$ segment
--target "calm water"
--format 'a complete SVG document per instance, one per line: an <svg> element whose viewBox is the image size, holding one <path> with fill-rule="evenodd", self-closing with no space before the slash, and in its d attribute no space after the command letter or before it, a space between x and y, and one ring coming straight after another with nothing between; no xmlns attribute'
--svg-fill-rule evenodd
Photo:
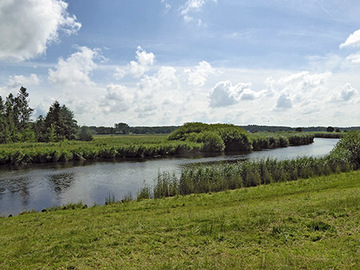
<svg viewBox="0 0 360 270"><path fill-rule="evenodd" d="M197 158L167 158L137 161L115 162L99 162L86 164L79 166L72 166L68 164L50 164L8 169L4 168L0 169L0 215L5 216L11 214L15 215L25 210L33 209L37 211L57 205L63 205L69 203L83 202L89 206L96 204L104 204L106 198L110 194L114 195L116 200L120 200L125 196L131 195L136 199L136 192L145 184L152 185L159 171L169 171L179 173L181 167L186 164L201 162L210 162L232 160L268 158L287 159L302 156L322 156L328 154L339 139L324 139L316 138L313 144L309 145L268 150L238 155L225 155L213 157Z"/></svg>

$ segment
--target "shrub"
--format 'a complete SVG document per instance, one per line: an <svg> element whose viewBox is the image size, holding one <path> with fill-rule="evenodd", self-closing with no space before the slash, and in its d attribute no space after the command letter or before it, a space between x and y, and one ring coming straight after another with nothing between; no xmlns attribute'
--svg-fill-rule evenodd
<svg viewBox="0 0 360 270"><path fill-rule="evenodd" d="M169 135L168 140L178 140L195 142L199 142L203 143L203 151L250 151L251 147L247 132L243 129L234 125L228 124L209 124L211 125L195 122L197 123L187 123L180 127Z"/></svg>
<svg viewBox="0 0 360 270"><path fill-rule="evenodd" d="M332 159L345 163L351 164L354 168L359 169L360 167L360 131L350 131L352 132L347 132L344 136L337 144L330 154L330 159Z"/></svg>

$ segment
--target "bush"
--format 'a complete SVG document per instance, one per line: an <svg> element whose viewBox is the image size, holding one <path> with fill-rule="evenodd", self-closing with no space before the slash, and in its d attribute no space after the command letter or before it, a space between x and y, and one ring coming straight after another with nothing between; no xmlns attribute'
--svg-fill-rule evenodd
<svg viewBox="0 0 360 270"><path fill-rule="evenodd" d="M207 131L200 133L197 137L197 138L196 142L202 142L203 144L203 149L201 150L208 152L220 152L224 150L225 148L225 144L221 137L217 134L214 132L208 131Z"/></svg>
<svg viewBox="0 0 360 270"><path fill-rule="evenodd" d="M330 158L341 162L346 162L351 165L353 165L355 169L359 169L360 167L360 131L350 131L352 132L347 132L344 136L337 144L330 154Z"/></svg>
<svg viewBox="0 0 360 270"><path fill-rule="evenodd" d="M199 142L203 143L203 151L238 151L251 151L251 145L246 131L243 129L234 125L228 124L209 124L211 125L195 122L197 123L187 123L180 127L169 135L168 140L178 140L194 142Z"/></svg>
<svg viewBox="0 0 360 270"><path fill-rule="evenodd" d="M91 132L88 127L84 126L83 125L80 129L77 138L78 136L78 140L83 141L91 141L93 140L93 136Z"/></svg>

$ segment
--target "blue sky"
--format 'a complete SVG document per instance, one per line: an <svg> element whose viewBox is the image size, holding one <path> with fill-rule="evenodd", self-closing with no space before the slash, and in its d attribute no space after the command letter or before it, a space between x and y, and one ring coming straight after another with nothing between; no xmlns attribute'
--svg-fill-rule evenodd
<svg viewBox="0 0 360 270"><path fill-rule="evenodd" d="M349 126L360 125L360 1L310 0L293 1L277 0L270 1L212 0L62 0L6 0L0 2L0 95L4 97L11 93L16 93L22 84L30 92L30 104L35 109L34 117L46 113L50 105L56 100L72 109L79 124L112 126L120 121L133 125L177 125L192 121L233 123L241 125L252 124L300 126Z"/></svg>

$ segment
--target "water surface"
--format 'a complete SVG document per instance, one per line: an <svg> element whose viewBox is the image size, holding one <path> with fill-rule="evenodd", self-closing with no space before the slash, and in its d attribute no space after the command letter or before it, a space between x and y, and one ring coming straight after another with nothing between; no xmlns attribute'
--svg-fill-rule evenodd
<svg viewBox="0 0 360 270"><path fill-rule="evenodd" d="M138 190L145 184L152 185L157 176L159 171L167 171L179 173L182 166L191 163L203 162L232 161L246 159L256 159L265 158L288 159L303 156L322 156L328 154L339 139L328 139L316 138L311 145L291 147L260 151L247 154L235 154L198 158L164 158L136 161L102 162L87 163L77 166L67 163L34 165L17 168L0 168L0 215L6 216L10 214L15 215L25 210L32 210L40 211L45 208L70 203L82 202L90 206L97 204L104 204L106 197L114 195L116 200L120 200L126 196L131 195L134 199Z"/></svg>

